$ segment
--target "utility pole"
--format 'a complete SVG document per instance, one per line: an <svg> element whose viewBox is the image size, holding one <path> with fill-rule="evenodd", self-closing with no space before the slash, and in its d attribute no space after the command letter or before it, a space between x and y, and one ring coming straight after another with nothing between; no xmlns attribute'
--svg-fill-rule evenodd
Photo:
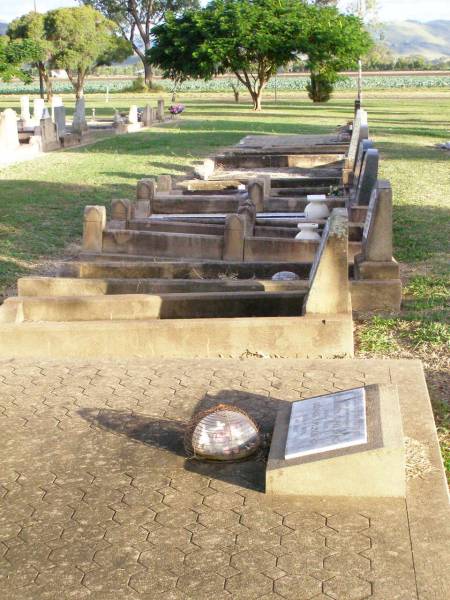
<svg viewBox="0 0 450 600"><path fill-rule="evenodd" d="M39 79L39 83L40 95L41 99L44 99L44 86L43 77L40 69L38 68ZM37 13L37 4L36 0L34 0L34 12Z"/></svg>

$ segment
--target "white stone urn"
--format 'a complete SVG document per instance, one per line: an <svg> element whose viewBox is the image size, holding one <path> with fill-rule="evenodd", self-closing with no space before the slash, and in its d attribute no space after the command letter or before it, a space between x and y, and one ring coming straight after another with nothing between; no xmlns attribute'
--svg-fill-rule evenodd
<svg viewBox="0 0 450 600"><path fill-rule="evenodd" d="M305 208L305 214L306 218L311 219L323 219L328 218L329 214L330 214L329 209L326 203L327 199L325 195L307 195L307 199L309 202Z"/></svg>
<svg viewBox="0 0 450 600"><path fill-rule="evenodd" d="M320 241L321 238L317 231L318 227L318 223L299 223L298 228L300 231L295 237L296 240L307 240Z"/></svg>

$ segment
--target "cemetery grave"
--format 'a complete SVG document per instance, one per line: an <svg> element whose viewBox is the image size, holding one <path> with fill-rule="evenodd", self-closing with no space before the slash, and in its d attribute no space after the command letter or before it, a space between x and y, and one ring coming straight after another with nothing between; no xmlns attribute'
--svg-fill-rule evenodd
<svg viewBox="0 0 450 600"><path fill-rule="evenodd" d="M17 297L8 298L0 308L0 376L8 394L5 411L8 454L5 464L8 543L6 592L14 595L19 587L25 600L55 595L197 600L214 597L247 600L268 598L407 599L446 598L449 582L438 561L430 561L430 549L444 561L448 555L448 499L432 414L420 363L404 361L336 360L353 355L353 312L400 309L401 283L392 248L392 190L389 182L378 178L379 153L368 138L366 115L359 110L350 126L328 136L252 136L206 160L193 179L162 177L138 180L135 198L113 199L109 216L103 206L87 206L84 212L82 253L76 259L60 263L58 276L20 278ZM247 414L261 434L261 448L243 461L227 464L188 459L183 443L188 420L224 402Z"/></svg>
<svg viewBox="0 0 450 600"><path fill-rule="evenodd" d="M84 97L77 99L73 117L70 123L66 121L66 111L61 96L53 95L48 110L44 99L38 98L33 99L33 111L31 115L29 96L21 96L20 102L21 106L19 119L15 110L9 108L0 113L0 165L11 164L37 157L43 152L49 152L64 148L93 143L101 136L135 132L151 126L155 123L162 123L166 121L163 98L158 100L156 108L148 104L142 110L140 116L136 105L131 106L127 115L122 116L116 111L113 118L96 118L94 109L91 120L87 117Z"/></svg>
<svg viewBox="0 0 450 600"><path fill-rule="evenodd" d="M162 175L157 180L143 179L137 185L136 200L113 200L109 222L104 207L87 206L84 215L83 251L78 260L62 264L59 278L25 278L19 281L19 297L7 299L0 311L2 333L20 357L38 351L51 358L54 344L37 344L38 339L58 340L58 352L71 357L124 355L203 356L239 356L248 352L266 355L328 357L353 354L352 311L398 310L402 291L397 266L392 257L392 200L389 182L377 181L378 151L367 147L367 114L358 110L350 134L345 133L348 143L335 179L342 181L339 190L329 197L305 194L302 178L298 178L296 168L286 169L285 180L298 197L272 196L272 185L279 186L281 179L272 174L248 179L246 193L240 189L228 194L194 194L174 186L170 176ZM298 153L299 136L275 139L276 146ZM294 281L273 281L282 270L293 273ZM313 148L315 140L309 135L307 139ZM269 143L263 136L262 148ZM317 182L311 174L307 181ZM301 338L301 345L292 341Z"/></svg>

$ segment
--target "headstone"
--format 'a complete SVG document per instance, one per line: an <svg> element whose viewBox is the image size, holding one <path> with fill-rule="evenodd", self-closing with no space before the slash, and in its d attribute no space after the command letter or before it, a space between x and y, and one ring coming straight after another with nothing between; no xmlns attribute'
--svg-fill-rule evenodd
<svg viewBox="0 0 450 600"><path fill-rule="evenodd" d="M130 200L126 199L113 199L111 203L111 219L117 221L129 221L131 217L131 204Z"/></svg>
<svg viewBox="0 0 450 600"><path fill-rule="evenodd" d="M123 119L120 114L118 110L115 110L113 121L113 125L114 127L118 127L123 124Z"/></svg>
<svg viewBox="0 0 450 600"><path fill-rule="evenodd" d="M372 192L369 204L368 211L363 231L362 248L362 253L366 261L384 262L392 260L393 247L392 234L392 190L388 181L378 181Z"/></svg>
<svg viewBox="0 0 450 600"><path fill-rule="evenodd" d="M156 188L158 192L170 192L172 189L172 179L170 175L159 175L157 178L157 184Z"/></svg>
<svg viewBox="0 0 450 600"><path fill-rule="evenodd" d="M227 216L225 220L224 237L224 241L223 260L228 261L237 261L242 262L244 259L244 250L245 238L246 220L245 215L232 214Z"/></svg>
<svg viewBox="0 0 450 600"><path fill-rule="evenodd" d="M367 443L366 406L365 391L363 387L350 390L304 400L292 404L285 451L285 459L289 459Z"/></svg>
<svg viewBox="0 0 450 600"><path fill-rule="evenodd" d="M58 139L64 138L66 134L66 108L62 105L54 107L54 120L56 127L56 131Z"/></svg>
<svg viewBox="0 0 450 600"><path fill-rule="evenodd" d="M143 114L142 119L144 127L147 127L151 126L153 119L153 110L151 106L147 104L144 108L143 110Z"/></svg>
<svg viewBox="0 0 450 600"><path fill-rule="evenodd" d="M11 109L5 109L0 115L0 151L6 152L18 149L20 145L17 126L17 115L15 111Z"/></svg>
<svg viewBox="0 0 450 600"><path fill-rule="evenodd" d="M50 151L56 149L59 145L59 138L57 134L56 126L53 122L47 110L45 110L44 114L48 113L46 117L40 120L40 127L42 142L42 147L43 151Z"/></svg>
<svg viewBox="0 0 450 600"><path fill-rule="evenodd" d="M55 122L55 108L59 107L64 105L63 104L62 97L58 95L53 95L51 101L51 115L54 122Z"/></svg>
<svg viewBox="0 0 450 600"><path fill-rule="evenodd" d="M365 497L404 497L406 493L405 454L401 415L396 387L391 385L370 385L365 387L307 399L292 403L281 403L276 419L266 471L266 493L281 495Z"/></svg>
<svg viewBox="0 0 450 600"><path fill-rule="evenodd" d="M137 124L138 122L138 107L135 105L131 105L129 109L128 120L129 124Z"/></svg>
<svg viewBox="0 0 450 600"><path fill-rule="evenodd" d="M256 208L257 212L264 212L264 200L265 196L264 187L264 180L257 178L253 178L248 181L248 193L251 200Z"/></svg>
<svg viewBox="0 0 450 600"><path fill-rule="evenodd" d="M374 147L372 140L366 139L360 142L356 159L354 170L354 181L357 186L361 171L363 162L366 154L367 150Z"/></svg>
<svg viewBox="0 0 450 600"><path fill-rule="evenodd" d="M33 121L34 119L36 125L39 125L40 121L43 116L44 111L45 107L45 102L42 98L38 98L33 100Z"/></svg>
<svg viewBox="0 0 450 600"><path fill-rule="evenodd" d="M355 204L365 206L369 204L371 195L376 183L378 175L379 155L378 150L372 148L367 150L363 162L360 175L357 186L354 200Z"/></svg>
<svg viewBox="0 0 450 600"><path fill-rule="evenodd" d="M84 97L76 99L76 102L72 125L72 131L77 134L81 134L87 130L87 124L85 114L85 101Z"/></svg>
<svg viewBox="0 0 450 600"><path fill-rule="evenodd" d="M136 196L138 200L151 200L154 198L155 194L156 183L154 179L150 178L145 178L138 181L137 185Z"/></svg>
<svg viewBox="0 0 450 600"><path fill-rule="evenodd" d="M163 121L164 119L164 101L163 99L159 99L157 105L157 118L159 121Z"/></svg>
<svg viewBox="0 0 450 600"><path fill-rule="evenodd" d="M83 225L83 241L82 245L83 251L94 252L102 252L103 242L103 234L106 224L106 210L104 206L91 206L85 206Z"/></svg>
<svg viewBox="0 0 450 600"><path fill-rule="evenodd" d="M25 95L20 97L21 111L20 117L25 123L25 124L31 120L30 109L29 96Z"/></svg>

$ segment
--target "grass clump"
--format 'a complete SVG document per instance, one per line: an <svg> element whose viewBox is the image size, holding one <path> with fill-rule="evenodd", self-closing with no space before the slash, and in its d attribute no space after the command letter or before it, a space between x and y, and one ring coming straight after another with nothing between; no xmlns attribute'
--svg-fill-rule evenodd
<svg viewBox="0 0 450 600"><path fill-rule="evenodd" d="M363 353L388 354L395 353L398 349L398 344L395 335L397 323L396 319L376 316L366 322L359 334L359 348Z"/></svg>

